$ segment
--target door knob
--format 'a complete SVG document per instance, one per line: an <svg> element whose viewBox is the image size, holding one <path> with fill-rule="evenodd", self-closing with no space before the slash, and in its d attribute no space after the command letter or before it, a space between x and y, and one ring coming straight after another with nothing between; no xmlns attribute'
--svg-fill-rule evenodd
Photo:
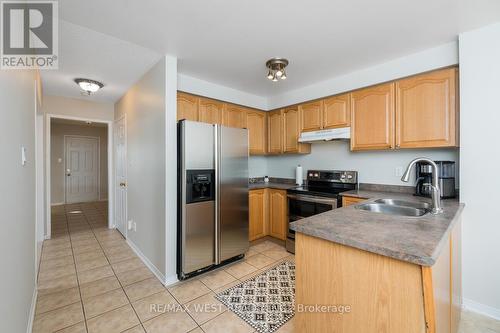
<svg viewBox="0 0 500 333"><path fill-rule="evenodd" d="M70 169L68 169L66 170L68 178L70 175L71 177L71 173Z"/></svg>
<svg viewBox="0 0 500 333"><path fill-rule="evenodd" d="M124 182L120 182L120 184L118 184L122 187L125 187L126 185L126 183Z"/></svg>

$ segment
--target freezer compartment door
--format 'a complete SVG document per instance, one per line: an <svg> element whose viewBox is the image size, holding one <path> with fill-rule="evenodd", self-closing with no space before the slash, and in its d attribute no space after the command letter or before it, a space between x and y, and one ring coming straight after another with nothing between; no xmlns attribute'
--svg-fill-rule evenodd
<svg viewBox="0 0 500 333"><path fill-rule="evenodd" d="M215 238L215 201L206 201L204 202L193 203L185 205L185 218L183 219L182 230L182 272L184 275L215 264L215 254L214 250Z"/></svg>
<svg viewBox="0 0 500 333"><path fill-rule="evenodd" d="M248 234L249 223L248 222L248 131L245 129L231 128L221 126L219 129L219 174L219 194L218 198L219 202L219 227L219 261L223 261L244 253L248 250L249 245Z"/></svg>

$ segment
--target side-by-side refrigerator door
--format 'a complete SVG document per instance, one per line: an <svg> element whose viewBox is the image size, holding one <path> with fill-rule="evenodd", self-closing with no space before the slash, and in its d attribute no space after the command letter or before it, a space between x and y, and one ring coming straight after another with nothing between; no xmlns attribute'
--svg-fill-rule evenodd
<svg viewBox="0 0 500 333"><path fill-rule="evenodd" d="M179 238L181 274L182 278L190 273L215 265L215 194L216 188L215 165L215 127L210 124L186 121L182 121L180 125L180 156L181 160L180 167L181 196L180 229Z"/></svg>
<svg viewBox="0 0 500 333"><path fill-rule="evenodd" d="M247 251L249 246L248 233L249 224L248 223L248 130L221 126L218 127L219 135L218 169L219 185L219 210L218 214L219 218L219 261L221 262L230 258L243 254Z"/></svg>

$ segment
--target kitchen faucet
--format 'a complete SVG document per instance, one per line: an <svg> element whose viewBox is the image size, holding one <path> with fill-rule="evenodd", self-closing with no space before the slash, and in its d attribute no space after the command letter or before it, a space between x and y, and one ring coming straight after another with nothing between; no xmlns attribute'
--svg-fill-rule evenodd
<svg viewBox="0 0 500 333"><path fill-rule="evenodd" d="M439 214L443 212L441 205L441 196L439 187L438 182L438 168L435 162L429 159L424 157L420 157L415 159L410 162L406 170L401 179L404 182L409 182L410 172L413 166L418 162L425 162L431 165L432 169L432 184L430 185L431 189L432 206L431 213L434 214Z"/></svg>

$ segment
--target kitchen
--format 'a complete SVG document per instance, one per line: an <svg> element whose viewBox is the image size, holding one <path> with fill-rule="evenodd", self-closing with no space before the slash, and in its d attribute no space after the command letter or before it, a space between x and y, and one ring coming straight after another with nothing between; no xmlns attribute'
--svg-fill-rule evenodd
<svg viewBox="0 0 500 333"><path fill-rule="evenodd" d="M183 127L189 128L200 122L220 126L222 134L226 127L248 129L249 173L253 173L252 167L268 158L267 164L280 164L274 176L249 177L248 212L248 240L254 245L266 238L284 246L289 253L296 253L296 303L307 307L311 305L350 304L355 310L362 306L364 310L344 317L333 314L296 312L295 329L306 332L327 331L329 327L343 327L344 332L368 331L371 327L390 326L389 332L409 331L457 332L460 319L461 290L460 279L461 249L450 245L461 242L460 217L463 206L458 203L456 177L459 135L458 112L458 67L450 67L419 74L385 83L267 112L180 92L177 96L177 117ZM366 280L353 278L352 274L371 261L360 261L360 266L352 266L354 272L343 272L344 265L356 258L353 248L368 256L374 256L376 261L381 255L398 264L404 262L413 269L421 266L412 278L414 284L402 287L423 291L424 298L418 298L407 308L400 303L409 295L400 296L389 282L389 286L371 285L377 295L387 293L392 306L377 306L379 295L372 298L367 294L348 293L352 288L367 291L360 286L369 285L373 275L382 274L389 281L402 273L397 270L395 277L384 271L367 271ZM308 159L317 144L322 150L321 157L310 158L320 165L350 165L348 170L303 170L299 164L295 171L295 178L280 176L290 174L295 160L310 166ZM382 172L372 160L403 153L396 157L397 164L405 164L406 171L393 165L391 178L385 185L380 182ZM194 276L242 258L249 244L242 241L238 256L226 261L222 260L208 268L210 261L200 265L198 270L191 272ZM367 162L376 183L372 184L359 180L368 178L356 170L356 158L368 151ZM345 264L341 253L333 266L325 265L340 249L329 251L325 239L347 249ZM198 145L196 154L188 154L195 149L180 145L187 154L181 160L192 159L210 146L204 148L193 129L192 137ZM448 299L442 299L442 276L432 272L445 270L448 266ZM450 244L447 260L434 269L445 242ZM331 154L334 145L346 151L341 162L336 154L331 160L324 155ZM431 223L439 225L436 230L430 228L417 237L418 230ZM329 290L324 281L337 281L340 289ZM193 228L187 218L178 225L180 230ZM191 236L184 234L181 243L188 243ZM224 228L222 221L216 234L222 235ZM437 161L427 158L413 159L420 155L433 157ZM244 259L250 263L252 258L248 253ZM225 245L216 245L216 253ZM415 186L404 184L411 179ZM433 290L432 280L439 286ZM221 200L220 208L228 204ZM197 222L199 218L193 218L193 227ZM360 303L355 302L360 297L365 300ZM209 247L201 252L211 252Z"/></svg>
<svg viewBox="0 0 500 333"><path fill-rule="evenodd" d="M0 71L3 118L8 171L2 197L6 215L6 266L1 285L6 286L0 332L175 332L190 333L385 332L445 333L500 332L500 276L498 236L498 160L496 135L500 121L497 101L500 72L500 5L490 1L441 0L427 3L388 0L349 2L334 1L265 3L160 1L116 3L108 0L81 2L70 0L57 3L59 69L47 71ZM103 201L55 202L51 199L50 117L90 124L104 122L108 125L108 199ZM36 108L36 124L32 124L33 104ZM51 162L66 164L65 156ZM35 236L31 227L36 215Z"/></svg>

